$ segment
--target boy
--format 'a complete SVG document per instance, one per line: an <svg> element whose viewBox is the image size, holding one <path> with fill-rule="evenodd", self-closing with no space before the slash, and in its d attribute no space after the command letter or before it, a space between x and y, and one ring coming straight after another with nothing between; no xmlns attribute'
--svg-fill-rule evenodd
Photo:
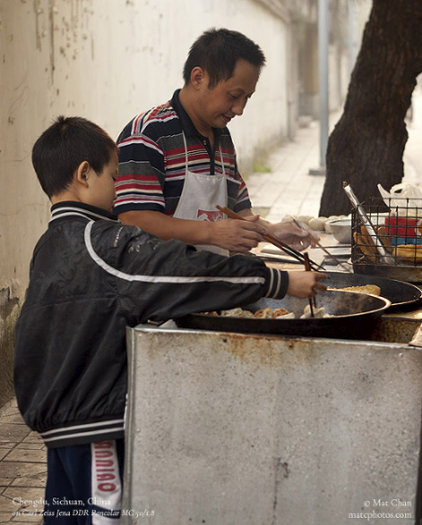
<svg viewBox="0 0 422 525"><path fill-rule="evenodd" d="M323 276L314 272L294 272L289 274L268 268L256 258L241 256L228 258L205 251L200 253L191 246L175 241L164 242L136 227L121 224L111 212L115 196L114 183L118 169L117 146L100 127L84 119L59 117L41 136L34 145L32 159L41 186L52 202L52 216L47 230L36 245L30 267L30 282L16 330L15 386L19 408L27 424L41 435L48 448L45 523L61 520L67 523L95 523L118 523L121 500L125 400L127 392L125 328L149 320L163 320L192 312L230 308L255 301L262 296L281 297L286 293L306 298L325 286L318 282Z"/></svg>
<svg viewBox="0 0 422 525"><path fill-rule="evenodd" d="M241 116L249 99L255 91L265 57L260 47L241 33L226 29L212 30L204 32L193 44L184 66L184 87L175 91L171 100L135 117L122 131L119 138L119 176L116 182L117 195L115 210L122 222L135 225L164 239L173 238L223 254L231 252L247 252L259 243L264 228L291 246L301 250L318 240L319 236L304 225L302 229L292 222L272 224L254 215L246 186L238 170L235 149L227 126L234 117ZM227 207L245 217L248 221L228 219L217 207Z"/></svg>

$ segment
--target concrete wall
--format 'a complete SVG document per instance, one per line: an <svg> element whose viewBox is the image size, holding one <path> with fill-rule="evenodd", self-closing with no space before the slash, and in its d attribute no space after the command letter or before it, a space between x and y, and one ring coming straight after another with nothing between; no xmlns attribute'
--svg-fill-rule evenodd
<svg viewBox="0 0 422 525"><path fill-rule="evenodd" d="M257 92L250 102L243 117L231 125L241 164L246 168L250 166L255 151L287 134L286 83L286 21L278 16L267 0L159 0L0 0L0 288L5 305L0 312L3 318L10 318L13 310L8 304L22 298L27 284L28 266L34 244L46 226L49 215L49 202L40 189L31 165L31 148L36 139L58 114L84 116L96 122L116 138L124 125L138 112L168 99L176 88L182 86L182 69L190 45L202 31L212 27L226 27L244 32L261 46L269 62L262 74ZM1 343L0 356L11 353L13 330L8 332L7 343Z"/></svg>
<svg viewBox="0 0 422 525"><path fill-rule="evenodd" d="M355 523L420 525L420 508L417 504L421 428L422 370L422 350L405 344L245 334L157 328L141 326L129 331L129 394L126 477L122 524L154 524L185 523L215 525L348 525Z"/></svg>

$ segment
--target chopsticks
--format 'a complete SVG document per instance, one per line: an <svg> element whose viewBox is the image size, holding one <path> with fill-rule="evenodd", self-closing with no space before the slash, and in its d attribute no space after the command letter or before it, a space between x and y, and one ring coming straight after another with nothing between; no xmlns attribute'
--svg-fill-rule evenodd
<svg viewBox="0 0 422 525"><path fill-rule="evenodd" d="M303 254L304 258L304 262L305 270L307 271L311 271L310 261L309 260L309 256L307 252L306 252ZM309 303L311 315L311 317L314 317L314 313L313 306L317 307L316 306L316 302L315 297L309 298Z"/></svg>
<svg viewBox="0 0 422 525"><path fill-rule="evenodd" d="M303 263L306 261L303 254L281 241L273 235L267 232L268 233L262 234L263 239L272 244L294 258ZM216 207L230 218L235 219L242 220L246 220L245 218L233 211L228 208L217 205ZM322 266L313 261L308 258L309 262L310 268L315 270L324 269Z"/></svg>
<svg viewBox="0 0 422 525"><path fill-rule="evenodd" d="M335 261L337 265L339 265L345 269L348 273L352 273L352 271L349 266L348 266L327 250L322 244L317 241L316 240L316 245L327 255ZM304 231L304 229L300 223L294 218L293 217L293 222L300 228Z"/></svg>

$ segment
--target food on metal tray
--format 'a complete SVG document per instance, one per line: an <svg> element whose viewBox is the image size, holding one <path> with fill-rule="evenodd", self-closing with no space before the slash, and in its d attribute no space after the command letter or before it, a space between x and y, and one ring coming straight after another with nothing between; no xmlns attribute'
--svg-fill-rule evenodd
<svg viewBox="0 0 422 525"><path fill-rule="evenodd" d="M376 262L377 250L376 246L372 237L368 233L365 226L361 225L360 232L354 232L353 236L356 244L365 256L366 255L371 262ZM390 252L392 251L392 246L391 241L388 234L386 229L382 226L376 228L377 235L385 249Z"/></svg>
<svg viewBox="0 0 422 525"><path fill-rule="evenodd" d="M393 255L397 260L415 264L422 263L422 245L418 244L419 238L410 236L407 244L398 244L394 246L394 243L403 239L391 235L391 224L387 224L386 227L380 226L376 228L376 232L385 249ZM365 227L362 225L359 232L355 231L353 235L356 244L364 255L372 262L377 262L377 249L373 239L368 233Z"/></svg>
<svg viewBox="0 0 422 525"><path fill-rule="evenodd" d="M371 240L369 245L367 242L363 237L362 235L357 232L354 232L353 235L354 240L356 244L364 255L371 261L374 262L376 261L376 249Z"/></svg>
<svg viewBox="0 0 422 525"><path fill-rule="evenodd" d="M376 228L378 236L386 249L389 251L393 250L392 249L391 235L389 234L384 226L378 226L380 227Z"/></svg>
<svg viewBox="0 0 422 525"><path fill-rule="evenodd" d="M364 293L379 296L381 295L381 290L379 286L371 284L366 284L368 285L360 286L354 286L337 288L335 287L328 287L327 289L344 291L348 291Z"/></svg>
<svg viewBox="0 0 422 525"><path fill-rule="evenodd" d="M399 245L395 247L393 251L393 255L398 259L411 262L418 263L422 262L422 246L413 244L409 244L407 245Z"/></svg>

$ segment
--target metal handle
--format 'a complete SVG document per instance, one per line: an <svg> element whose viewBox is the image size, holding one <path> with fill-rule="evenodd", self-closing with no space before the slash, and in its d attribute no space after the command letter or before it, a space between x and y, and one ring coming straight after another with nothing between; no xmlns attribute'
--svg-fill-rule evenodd
<svg viewBox="0 0 422 525"><path fill-rule="evenodd" d="M367 231L369 236L372 240L376 249L379 253L383 262L387 264L395 264L394 258L388 253L383 244L381 240L377 234L371 222L364 209L358 200L351 187L347 182L343 182L343 187L346 194L359 215Z"/></svg>

